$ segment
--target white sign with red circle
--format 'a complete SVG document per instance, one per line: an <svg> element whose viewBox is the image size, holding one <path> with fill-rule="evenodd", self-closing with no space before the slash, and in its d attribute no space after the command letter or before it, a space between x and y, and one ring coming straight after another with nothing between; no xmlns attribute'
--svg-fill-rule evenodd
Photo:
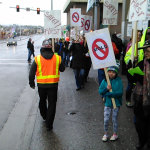
<svg viewBox="0 0 150 150"><path fill-rule="evenodd" d="M104 28L106 29L97 30L93 32L86 33L85 35L87 42L93 66L94 69L98 69L107 67L116 65L116 62L114 53L111 41L110 34L108 28Z"/></svg>
<svg viewBox="0 0 150 150"><path fill-rule="evenodd" d="M91 25L90 20L86 20L85 23L85 30L88 31L89 31L90 25L90 23Z"/></svg>
<svg viewBox="0 0 150 150"><path fill-rule="evenodd" d="M75 21L75 23L79 21L79 14L76 12L75 11L72 15L72 19L74 23Z"/></svg>
<svg viewBox="0 0 150 150"><path fill-rule="evenodd" d="M71 26L81 26L81 8L75 8L77 9L72 8L74 9L71 8L70 11L70 22Z"/></svg>
<svg viewBox="0 0 150 150"><path fill-rule="evenodd" d="M90 32L92 27L92 16L85 15L81 15L81 31L82 29L84 33Z"/></svg>

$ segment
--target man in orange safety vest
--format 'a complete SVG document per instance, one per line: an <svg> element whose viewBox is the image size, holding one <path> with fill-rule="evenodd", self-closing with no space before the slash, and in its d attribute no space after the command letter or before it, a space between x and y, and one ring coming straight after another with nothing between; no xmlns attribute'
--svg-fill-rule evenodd
<svg viewBox="0 0 150 150"><path fill-rule="evenodd" d="M58 85L60 74L61 71L62 73L65 69L64 64L63 64L60 56L56 54L52 51L52 40L51 39L47 40L44 40L42 44L42 48L40 50L40 55L36 56L31 66L29 74L29 83L30 87L34 89L35 87L35 75L36 77L38 89L38 93L40 98L39 105L40 113L42 117L46 122L46 126L49 131L53 129L53 124L55 116L56 109L57 95ZM48 108L47 105L47 101L48 103Z"/></svg>

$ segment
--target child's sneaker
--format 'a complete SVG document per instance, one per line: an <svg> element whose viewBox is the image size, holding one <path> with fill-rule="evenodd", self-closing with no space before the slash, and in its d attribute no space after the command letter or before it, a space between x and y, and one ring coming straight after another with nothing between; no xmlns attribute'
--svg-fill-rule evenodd
<svg viewBox="0 0 150 150"><path fill-rule="evenodd" d="M102 138L102 141L105 142L108 140L108 135L104 135Z"/></svg>
<svg viewBox="0 0 150 150"><path fill-rule="evenodd" d="M113 134L110 139L110 141L114 141L118 139L118 135L114 134Z"/></svg>

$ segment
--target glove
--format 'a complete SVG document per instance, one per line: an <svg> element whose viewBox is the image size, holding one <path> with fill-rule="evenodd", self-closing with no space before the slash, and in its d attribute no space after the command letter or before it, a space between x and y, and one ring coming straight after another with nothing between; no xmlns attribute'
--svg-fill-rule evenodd
<svg viewBox="0 0 150 150"><path fill-rule="evenodd" d="M35 86L29 86L33 89L35 89Z"/></svg>
<svg viewBox="0 0 150 150"><path fill-rule="evenodd" d="M30 87L33 89L35 89L35 83L32 83L31 85L30 83Z"/></svg>
<svg viewBox="0 0 150 150"><path fill-rule="evenodd" d="M127 65L127 69L133 68L132 67L132 63L130 59Z"/></svg>

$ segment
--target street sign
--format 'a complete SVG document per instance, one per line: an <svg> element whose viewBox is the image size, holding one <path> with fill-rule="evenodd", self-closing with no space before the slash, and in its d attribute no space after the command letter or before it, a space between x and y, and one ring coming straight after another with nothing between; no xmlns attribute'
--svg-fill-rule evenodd
<svg viewBox="0 0 150 150"><path fill-rule="evenodd" d="M30 7L29 9L27 6L26 11L30 11Z"/></svg>
<svg viewBox="0 0 150 150"><path fill-rule="evenodd" d="M106 29L97 30L93 32L85 33L85 35L87 42L93 66L94 69L106 68L107 67L116 65L116 62L114 52L112 46L110 35L108 28L104 28Z"/></svg>

